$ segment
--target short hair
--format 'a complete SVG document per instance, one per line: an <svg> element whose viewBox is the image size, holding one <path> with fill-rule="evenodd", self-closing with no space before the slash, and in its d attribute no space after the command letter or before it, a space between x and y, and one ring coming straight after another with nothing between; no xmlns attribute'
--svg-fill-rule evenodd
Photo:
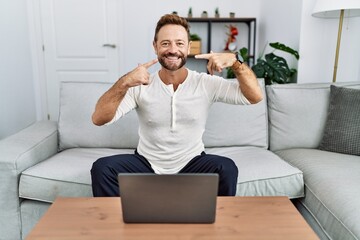
<svg viewBox="0 0 360 240"><path fill-rule="evenodd" d="M175 14L167 14L163 16L162 16L158 22L155 30L154 41L155 42L157 41L157 37L158 33L163 26L171 24L183 26L187 32L188 36L188 40L190 40L190 27L186 19Z"/></svg>

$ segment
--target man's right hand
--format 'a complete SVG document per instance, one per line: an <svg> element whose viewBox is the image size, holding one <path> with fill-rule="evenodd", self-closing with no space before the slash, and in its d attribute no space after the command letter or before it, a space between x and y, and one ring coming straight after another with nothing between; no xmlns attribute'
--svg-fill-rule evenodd
<svg viewBox="0 0 360 240"><path fill-rule="evenodd" d="M140 85L145 85L149 84L149 80L150 74L148 71L149 68L153 65L158 62L158 59L154 59L144 64L139 64L135 69L123 76L123 83L127 88L134 87Z"/></svg>

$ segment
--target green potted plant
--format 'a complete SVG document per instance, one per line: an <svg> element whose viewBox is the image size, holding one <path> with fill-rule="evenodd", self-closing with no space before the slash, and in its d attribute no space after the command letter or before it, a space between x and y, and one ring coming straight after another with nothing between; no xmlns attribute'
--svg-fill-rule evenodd
<svg viewBox="0 0 360 240"><path fill-rule="evenodd" d="M219 18L220 16L219 9L217 6L215 9L215 18Z"/></svg>
<svg viewBox="0 0 360 240"><path fill-rule="evenodd" d="M192 18L192 7L190 7L188 11L188 18Z"/></svg>
<svg viewBox="0 0 360 240"><path fill-rule="evenodd" d="M298 60L300 57L298 52L290 47L278 42L273 43L269 43L270 48L271 47L275 49L264 56L262 55L258 58L256 64L252 66L252 69L258 78L265 78L265 85L270 85L274 83L282 84L289 83L293 82L293 76L296 74L297 70L293 68L290 69L287 62L284 58L273 53L278 50L288 53L294 56ZM240 54L244 60L244 61L248 61L249 57L247 48L243 48L239 50ZM233 74L230 68L230 73L227 74L229 78L235 77L234 72Z"/></svg>

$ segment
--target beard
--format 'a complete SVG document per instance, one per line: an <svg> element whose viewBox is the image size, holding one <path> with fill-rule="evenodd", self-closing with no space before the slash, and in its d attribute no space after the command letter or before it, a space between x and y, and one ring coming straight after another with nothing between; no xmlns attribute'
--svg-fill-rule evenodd
<svg viewBox="0 0 360 240"><path fill-rule="evenodd" d="M186 58L184 54L182 53L176 54L178 53L166 53L168 54L164 54L158 57L159 62L162 66L163 67L168 70L173 71L177 70L184 66L186 63ZM177 57L182 60L181 61L180 64L174 63L167 63L166 60L167 57Z"/></svg>

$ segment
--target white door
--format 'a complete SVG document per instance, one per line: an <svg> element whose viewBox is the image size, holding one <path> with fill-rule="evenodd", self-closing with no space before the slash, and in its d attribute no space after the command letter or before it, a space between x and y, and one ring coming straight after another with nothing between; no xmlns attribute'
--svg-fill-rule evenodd
<svg viewBox="0 0 360 240"><path fill-rule="evenodd" d="M117 0L40 0L40 5L45 71L46 79L48 118L52 120L58 120L59 102L59 89L61 81L97 81L114 82L118 77L118 68L119 66L117 32L118 28L117 13Z"/></svg>

